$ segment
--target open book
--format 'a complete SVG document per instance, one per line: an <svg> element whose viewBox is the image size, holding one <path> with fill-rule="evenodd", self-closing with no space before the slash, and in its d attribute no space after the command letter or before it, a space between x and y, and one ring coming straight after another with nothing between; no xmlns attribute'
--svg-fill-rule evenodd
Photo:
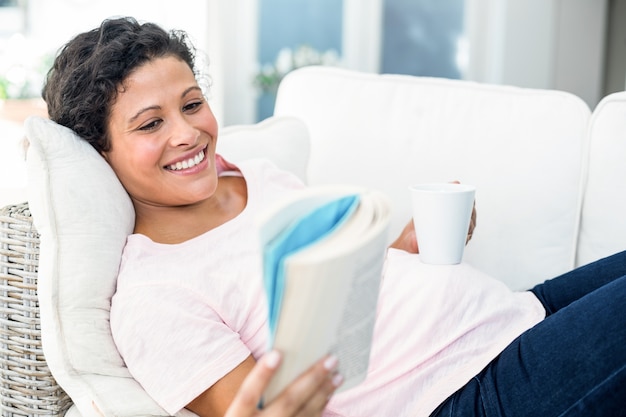
<svg viewBox="0 0 626 417"><path fill-rule="evenodd" d="M264 281L269 307L270 346L283 352L283 363L265 393L264 401L268 403L299 375L324 355L331 352L339 358L339 370L345 379L340 389L353 387L364 379L367 371L382 270L387 244L387 232L390 219L390 209L387 197L377 191L349 186L320 186L304 190L283 201L261 217L259 231L263 253Z"/></svg>

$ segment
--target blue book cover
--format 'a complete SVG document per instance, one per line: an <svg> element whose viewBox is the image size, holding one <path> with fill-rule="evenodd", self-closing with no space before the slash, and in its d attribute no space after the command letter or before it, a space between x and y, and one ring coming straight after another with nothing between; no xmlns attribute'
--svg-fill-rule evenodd
<svg viewBox="0 0 626 417"><path fill-rule="evenodd" d="M294 221L265 246L263 254L264 276L264 283L268 300L270 336L272 338L275 332L277 321L281 306L285 282L284 267L284 261L290 255L306 247L331 233L344 223L354 211L358 204L359 199L358 195L349 195L324 204L312 210L308 213Z"/></svg>

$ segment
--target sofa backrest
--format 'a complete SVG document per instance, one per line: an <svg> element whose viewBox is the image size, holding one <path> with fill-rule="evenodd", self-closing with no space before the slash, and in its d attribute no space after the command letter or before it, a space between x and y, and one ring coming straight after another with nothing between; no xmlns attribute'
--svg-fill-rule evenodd
<svg viewBox="0 0 626 417"><path fill-rule="evenodd" d="M588 128L589 146L587 154L588 162L586 166L588 170L582 209L579 241L577 257L577 265L583 265L626 248L626 91L607 95L594 110Z"/></svg>
<svg viewBox="0 0 626 417"><path fill-rule="evenodd" d="M581 164L590 110L582 100L570 93L480 84L474 82L398 75L365 74L343 69L324 67L306 67L289 73L279 86L274 115L293 116L305 121L312 141L307 181L312 185L334 182L356 183L380 189L393 200L395 211L390 238L394 237L411 217L407 187L412 183L455 180L476 185L477 228L465 254L465 260L500 279L515 289L523 289L571 268L574 264L580 204Z"/></svg>

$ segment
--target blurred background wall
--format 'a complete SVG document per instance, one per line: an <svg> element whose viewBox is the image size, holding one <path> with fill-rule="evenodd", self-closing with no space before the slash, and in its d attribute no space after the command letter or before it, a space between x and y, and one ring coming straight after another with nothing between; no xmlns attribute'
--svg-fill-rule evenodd
<svg viewBox="0 0 626 417"><path fill-rule="evenodd" d="M41 76L59 46L75 34L96 27L104 18L125 15L188 31L202 55L201 66L212 78L210 101L222 125L256 122L272 114L274 89L283 75L296 67L313 64L336 65L368 72L408 74L473 80L480 82L565 90L580 96L592 109L607 93L624 90L626 82L626 0L219 0L0 0L0 97L36 96L41 87Z"/></svg>

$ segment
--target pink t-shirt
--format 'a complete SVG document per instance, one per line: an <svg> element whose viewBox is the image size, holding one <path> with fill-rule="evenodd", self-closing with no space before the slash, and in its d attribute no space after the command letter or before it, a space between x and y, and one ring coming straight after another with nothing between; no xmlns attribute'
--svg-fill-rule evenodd
<svg viewBox="0 0 626 417"><path fill-rule="evenodd" d="M304 187L297 178L261 160L250 160L238 166L248 185L248 203L243 212L234 219L198 237L177 245L158 244L142 235L131 235L124 250L116 294L112 300L111 327L116 343L132 375L167 412L174 414L239 364L249 355L259 358L267 348L267 309L262 287L260 252L255 233L255 214L279 198ZM434 266L422 264L418 256L391 249L387 257L368 377L361 385L333 396L325 416L427 416L433 409L483 368L516 337L542 319L545 313L540 303L531 293L513 293L502 283L464 264L453 266Z"/></svg>

